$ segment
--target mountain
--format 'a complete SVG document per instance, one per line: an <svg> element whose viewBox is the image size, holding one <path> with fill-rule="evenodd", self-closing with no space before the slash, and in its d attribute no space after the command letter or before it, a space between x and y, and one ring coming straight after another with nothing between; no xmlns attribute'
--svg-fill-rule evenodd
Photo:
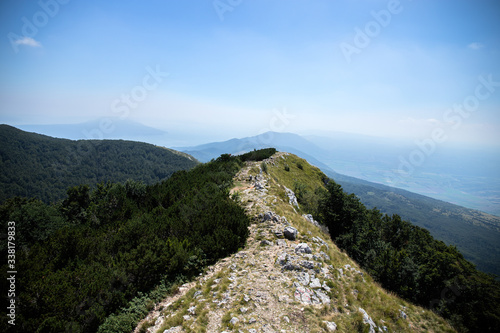
<svg viewBox="0 0 500 333"><path fill-rule="evenodd" d="M29 132L33 132L57 138L62 138L76 140L126 139L132 141L150 142L151 143L160 141L167 136L167 132L127 119L122 119L118 117L107 117L93 120L81 123L71 124L18 125L19 129Z"/></svg>
<svg viewBox="0 0 500 333"><path fill-rule="evenodd" d="M430 303L432 310L414 305L381 288L367 271L349 257L329 238L335 235L329 232L310 215L303 214L309 197L306 193L316 193L324 188L325 175L306 161L287 153L278 153L261 162L249 160L235 176L232 196L244 209L253 222L250 226L247 242L238 252L217 262L194 280L180 286L177 292L159 301L136 327L134 332L281 332L377 332L454 332L453 328L434 312L444 313L436 305L448 302L443 298L444 289L434 285L437 298ZM296 181L304 185L300 195L290 190ZM441 243L424 236L426 244L429 248ZM492 330L498 323L488 321L485 331ZM458 297L452 301L463 302L459 291L453 287ZM458 255L453 265L461 266L463 261ZM128 308L123 316L132 312L132 308ZM427 255L428 249L417 249ZM455 322L459 330L466 329ZM477 326L470 331L482 331ZM421 291L414 289L414 296ZM403 273L401 265L397 273ZM448 271L443 265L441 272Z"/></svg>
<svg viewBox="0 0 500 333"><path fill-rule="evenodd" d="M1 314L17 325L7 325L6 320L0 322L0 329L6 332L13 331L132 332L219 332L223 331L272 332L283 330L295 332L351 331L452 332L495 332L500 329L499 282L475 269L456 249L436 240L425 230L393 216L384 215L376 209L368 209L317 168L297 156L267 149L237 156L224 155L186 171L178 171L166 180L149 186L136 182L99 184L94 190L84 185L71 188L62 202L48 204L35 200L12 200L0 205L0 218L7 227L15 224L16 260L3 263L1 269L16 276L16 298L3 294ZM0 241L0 255L7 257L11 245ZM1 279L0 286L5 291L12 285L12 280ZM8 305L15 302L16 314L8 313Z"/></svg>
<svg viewBox="0 0 500 333"><path fill-rule="evenodd" d="M219 154L226 153L236 154L265 147L274 147L281 151L289 151L307 160L344 187L348 191L357 195L368 208L376 207L386 214L396 214L418 226L428 229L433 236L455 246L464 254L466 258L476 264L479 269L495 274L500 276L500 218L486 213L452 204L408 191L339 174L330 167L336 156L327 150L328 146L325 140L316 136L315 140L321 147L296 134L268 132L258 136L207 144L195 147L177 148L196 157L202 161L207 161ZM334 148L330 142L330 150L336 149L339 154L344 154L358 155L356 149L366 151L364 147L368 138L360 139L356 136L341 144L336 144ZM376 147L386 147L387 141L380 139L372 144L373 151L368 153L367 160L374 161L379 158ZM385 151L382 156L387 156Z"/></svg>
<svg viewBox="0 0 500 333"><path fill-rule="evenodd" d="M144 143L118 140L81 140L75 141L64 139L58 139L43 135L25 132L7 125L0 125L0 167L2 171L0 178L0 203L13 196L36 197L46 202L54 201L64 198L69 187L84 184L94 185L101 182L124 182L129 179L151 184L167 178L176 171L190 169L198 163L193 157L173 150Z"/></svg>

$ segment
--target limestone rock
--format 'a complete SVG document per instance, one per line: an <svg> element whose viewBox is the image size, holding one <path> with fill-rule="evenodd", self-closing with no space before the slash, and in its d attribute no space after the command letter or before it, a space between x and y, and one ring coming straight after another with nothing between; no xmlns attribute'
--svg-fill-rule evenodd
<svg viewBox="0 0 500 333"><path fill-rule="evenodd" d="M312 224L318 227L320 226L318 222L314 220L313 216L310 214L306 214L302 215L304 218Z"/></svg>
<svg viewBox="0 0 500 333"><path fill-rule="evenodd" d="M294 192L290 189L286 187L284 187L287 195L289 198L289 204L298 208L300 208L299 207L296 196L295 196Z"/></svg>
<svg viewBox="0 0 500 333"><path fill-rule="evenodd" d="M289 227L285 227L285 228L283 232L285 238L289 240L293 241L296 239L298 232L296 228L287 226Z"/></svg>
<svg viewBox="0 0 500 333"><path fill-rule="evenodd" d="M313 289L320 288L321 288L321 283L319 279L317 278L312 278L310 283L309 287Z"/></svg>
<svg viewBox="0 0 500 333"><path fill-rule="evenodd" d="M303 303L308 304L312 304L311 298L315 295L314 294L311 290L307 288L302 286L298 286L295 291L294 295L297 300Z"/></svg>
<svg viewBox="0 0 500 333"><path fill-rule="evenodd" d="M337 324L336 326L335 322L324 321L324 322L326 325L327 330L328 332L332 332L336 331L337 327Z"/></svg>
<svg viewBox="0 0 500 333"><path fill-rule="evenodd" d="M314 268L314 264L313 262L304 260L305 261L301 261L300 264L303 267L307 269L312 269Z"/></svg>
<svg viewBox="0 0 500 333"><path fill-rule="evenodd" d="M295 252L298 253L303 253L310 254L313 252L307 243L299 243L295 248Z"/></svg>
<svg viewBox="0 0 500 333"><path fill-rule="evenodd" d="M297 274L297 278L298 282L304 286L305 286L309 285L310 281L310 277L308 273L306 272L300 272Z"/></svg>
<svg viewBox="0 0 500 333"><path fill-rule="evenodd" d="M358 310L362 313L363 317L363 321L364 323L369 325L370 327L370 333L375 333L375 327L377 327L373 320L372 319L367 313L364 309L360 308ZM348 266L347 264L346 266Z"/></svg>

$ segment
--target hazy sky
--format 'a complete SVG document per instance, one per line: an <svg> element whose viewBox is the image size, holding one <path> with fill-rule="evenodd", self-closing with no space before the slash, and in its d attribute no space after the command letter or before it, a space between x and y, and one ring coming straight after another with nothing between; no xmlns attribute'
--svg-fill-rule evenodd
<svg viewBox="0 0 500 333"><path fill-rule="evenodd" d="M431 138L437 128L451 141L500 144L500 1L424 0L379 1L249 0L138 1L50 0L2 0L0 8L0 122L13 125L30 124L74 123L98 118L118 116L169 131L180 131L205 134L208 139L218 140L255 135L268 130L307 133L314 131L340 131L392 137Z"/></svg>

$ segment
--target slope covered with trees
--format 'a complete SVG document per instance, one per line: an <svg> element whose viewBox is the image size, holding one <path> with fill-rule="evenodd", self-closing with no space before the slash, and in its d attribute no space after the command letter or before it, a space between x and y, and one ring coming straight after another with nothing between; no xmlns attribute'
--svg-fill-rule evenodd
<svg viewBox="0 0 500 333"><path fill-rule="evenodd" d="M347 194L334 180L327 184L328 194L321 200L319 205L320 219L329 229L332 238L339 247L345 251L386 288L411 301L430 308L451 321L457 330L464 332L500 332L500 283L493 276L478 271L471 263L467 261L457 249L433 238L427 230L402 220L398 215L383 215L377 208L367 209L354 194Z"/></svg>
<svg viewBox="0 0 500 333"><path fill-rule="evenodd" d="M58 139L38 134L25 132L7 125L0 125L0 186L0 203L13 196L34 197L48 203L64 198L69 187L81 184L88 184L92 186L101 182L124 182L128 179L153 184L169 177L176 171L190 169L198 163L195 159L186 154L144 143L118 140L81 140L75 141L63 139Z"/></svg>
<svg viewBox="0 0 500 333"><path fill-rule="evenodd" d="M100 183L93 191L87 184L69 188L65 199L56 203L46 204L37 199L12 198L6 201L0 208L0 218L4 226L1 230L7 230L7 221L14 221L16 226L17 310L16 327L17 331L58 332L68 331L75 332L121 332L131 331L140 315L148 311L155 298L162 297L175 284L186 280L198 273L207 265L235 251L245 243L248 233L249 219L242 208L228 196L233 177L242 165L240 158L225 155L209 163L198 166L189 171L179 171L163 182L148 186L139 182L129 181L125 183ZM2 316L6 319L7 298L5 293L2 297ZM4 233L0 256L8 257ZM7 291L7 280L2 278L1 289ZM8 271L6 264L1 267L3 272ZM7 331L7 327L1 327L0 331ZM257 154L256 158L266 158ZM248 154L244 159L252 159Z"/></svg>

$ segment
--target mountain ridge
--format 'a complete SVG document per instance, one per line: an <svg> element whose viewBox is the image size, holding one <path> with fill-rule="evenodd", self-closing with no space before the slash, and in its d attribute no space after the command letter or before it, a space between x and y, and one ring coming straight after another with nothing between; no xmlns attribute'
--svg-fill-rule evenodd
<svg viewBox="0 0 500 333"><path fill-rule="evenodd" d="M469 260L473 261L480 269L500 276L500 217L460 206L409 191L340 174L318 159L313 157L328 154L325 150L298 135L291 133L282 133L268 132L257 136L240 139L233 139L225 141L178 149L191 154L203 161L210 160L214 155L225 153L237 154L246 151L272 146L281 151L287 151L305 159L312 164L318 167L327 175L337 181L347 190L361 198L362 202L370 208L376 207L389 214L397 214L419 226L429 229L433 235L449 244L457 246ZM295 148L290 148L288 143L296 144ZM305 152L299 149L306 149Z"/></svg>
<svg viewBox="0 0 500 333"><path fill-rule="evenodd" d="M250 332L330 332L373 331L450 332L454 331L447 323L430 311L414 306L380 289L367 274L332 242L329 237L309 215L297 214L298 203L289 196L280 195L287 188L261 169L261 162L248 162L233 179L235 184L230 193L241 204L252 219L249 238L244 248L208 268L205 273L195 280L180 286L178 293L162 300L137 326L133 332L227 332L231 331ZM270 170L278 167L278 160L286 160L291 164L299 161L287 153L277 153L263 162ZM307 174L312 186L321 186L323 180L320 171L308 165L302 160L302 168ZM293 237L286 234L288 229L297 233Z"/></svg>

